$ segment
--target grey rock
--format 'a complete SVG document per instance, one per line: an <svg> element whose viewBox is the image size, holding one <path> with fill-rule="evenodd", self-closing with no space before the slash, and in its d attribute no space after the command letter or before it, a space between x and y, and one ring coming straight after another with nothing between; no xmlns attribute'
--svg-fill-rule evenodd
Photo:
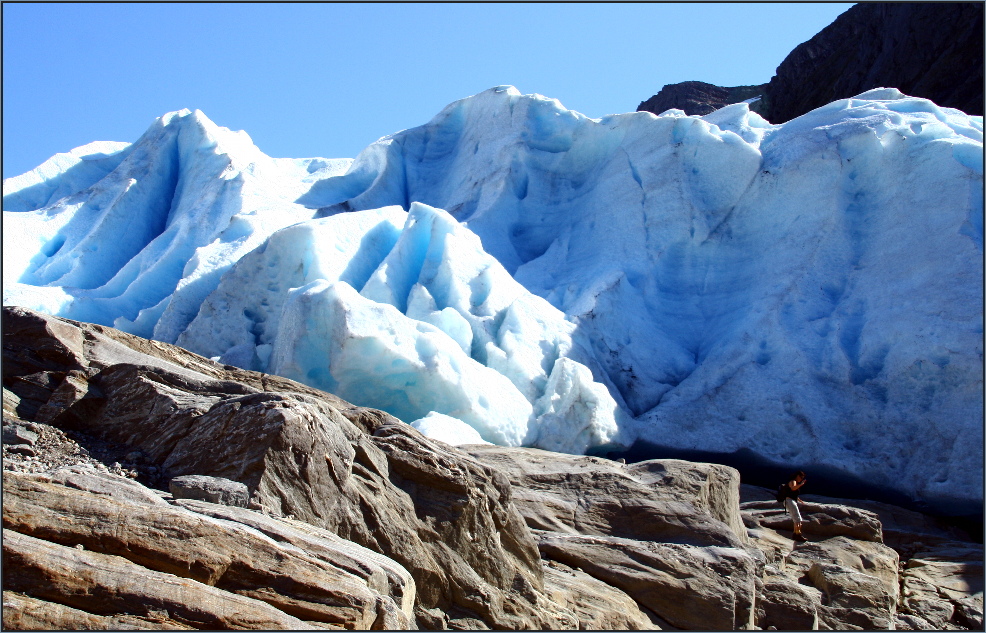
<svg viewBox="0 0 986 633"><path fill-rule="evenodd" d="M413 601L413 584L403 588L411 597L401 596L408 612L400 615L385 577L378 571L376 586L371 586L366 575L360 576L332 563L340 556L318 556L333 549L327 540L315 551L275 541L243 523L232 520L221 521L166 504L140 504L131 493L108 495L69 488L37 476L8 474L4 479L3 521L6 528L17 533L76 550L127 560L134 574L146 576L152 572L190 580L228 593L252 597L302 620L358 628L371 628L377 620L401 621L405 628L410 621L408 601ZM27 584L9 587L41 598ZM130 604L121 613L140 615L139 606ZM136 485L125 478L116 478L123 489ZM125 516L127 529L120 529L120 518ZM85 604L64 603L91 611ZM40 546L50 553L58 553L48 545ZM253 514L240 509L240 518Z"/></svg>
<svg viewBox="0 0 986 633"><path fill-rule="evenodd" d="M866 541L860 541L840 536L813 543L805 543L798 546L787 556L788 567L807 572L814 564L825 563L837 565L865 574L880 581L893 602L897 601L899 594L899 557L896 551L882 544Z"/></svg>
<svg viewBox="0 0 986 633"><path fill-rule="evenodd" d="M814 586L823 592L825 597L822 605L818 607L820 621L829 628L842 629L856 626L868 629L889 629L894 620L896 604L882 582L870 575L839 565L827 563L814 563L808 571L808 577Z"/></svg>
<svg viewBox="0 0 986 633"><path fill-rule="evenodd" d="M756 560L746 551L728 547L701 547L606 537L539 533L539 548L545 557L578 569L621 590L675 628L690 629L729 629L753 627L758 571Z"/></svg>
<svg viewBox="0 0 986 633"><path fill-rule="evenodd" d="M102 615L90 613L54 602L37 599L27 595L5 590L3 594L3 630L122 630L194 630L194 627L166 618L160 618L125 615Z"/></svg>
<svg viewBox="0 0 986 633"><path fill-rule="evenodd" d="M941 629L942 627L933 625L928 621L918 616L908 613L896 613L894 620L894 629L900 631L919 631Z"/></svg>
<svg viewBox="0 0 986 633"><path fill-rule="evenodd" d="M570 534L604 535L637 540L744 547L747 539L739 509L738 485L739 475L734 469L716 464L701 464L675 460L652 460L629 465L589 456L566 455L535 449L475 445L465 449L475 458L505 474L514 488L514 502L530 528Z"/></svg>
<svg viewBox="0 0 986 633"><path fill-rule="evenodd" d="M12 445L25 445L32 446L38 441L38 434L19 424L4 424L2 432L2 440L3 444Z"/></svg>
<svg viewBox="0 0 986 633"><path fill-rule="evenodd" d="M906 562L901 578L903 610L930 622L936 629L954 626L976 630L981 628L983 619L983 549L981 544L962 542L945 542L922 552L918 552Z"/></svg>
<svg viewBox="0 0 986 633"><path fill-rule="evenodd" d="M756 605L757 613L756 625L765 630L772 626L776 630L818 630L818 601L808 588L786 577L780 576L770 578L764 582L763 592L758 598Z"/></svg>
<svg viewBox="0 0 986 633"><path fill-rule="evenodd" d="M176 624L205 629L269 629L308 630L319 628L279 610L263 601L224 591L197 581L147 569L120 557L67 547L4 528L3 536L4 586L6 590L92 614L133 614L160 621L169 629Z"/></svg>
<svg viewBox="0 0 986 633"><path fill-rule="evenodd" d="M195 499L212 503L244 508L249 504L248 488L245 484L220 477L213 477L201 475L184 475L172 479L169 483L169 490L175 499Z"/></svg>
<svg viewBox="0 0 986 633"><path fill-rule="evenodd" d="M413 578L407 570L393 560L329 532L300 521L285 519L277 519L247 510L195 500L178 499L175 503L178 507L217 519L249 527L273 539L283 547L296 548L362 579L370 589L392 598L407 620L413 619L413 609L416 590Z"/></svg>
<svg viewBox="0 0 986 633"><path fill-rule="evenodd" d="M812 502L802 498L799 508L805 524L801 530L807 537L822 537L847 536L854 539L882 542L882 526L878 517L875 513L851 506ZM793 531L793 523L787 511L775 501L751 501L742 503L740 507L747 521L763 527L779 530Z"/></svg>
<svg viewBox="0 0 986 633"><path fill-rule="evenodd" d="M17 454L29 457L34 457L37 455L37 451L31 446L24 444L18 444L8 448L7 451L9 453Z"/></svg>
<svg viewBox="0 0 986 633"><path fill-rule="evenodd" d="M956 608L952 620L955 623L970 630L982 630L984 625L984 604L982 591L977 594L952 601Z"/></svg>
<svg viewBox="0 0 986 633"><path fill-rule="evenodd" d="M160 495L140 484L127 478L122 477L91 467L78 465L58 468L47 474L35 477L39 481L52 483L114 499L121 502L138 505L167 505Z"/></svg>
<svg viewBox="0 0 986 633"><path fill-rule="evenodd" d="M572 569L573 576L561 577L570 583L587 576L611 586L648 610L627 620L636 610L604 611L591 621L594 628L619 621L619 628L637 628L663 621L673 627L697 628L746 626L752 623L759 560L747 548L746 530L739 513L738 473L729 467L672 460L655 460L629 465L594 457L557 454L541 450L480 445L463 448L475 458L507 476L513 489L513 500L527 524L535 531L541 555L558 569ZM583 600L599 590L584 582L582 589ZM581 602L559 597L577 615Z"/></svg>
<svg viewBox="0 0 986 633"><path fill-rule="evenodd" d="M556 608L556 614L570 614L570 619L563 623L562 628L580 630L653 630L661 628L656 618L643 610L634 599L624 592L580 570L550 560L544 562L546 592Z"/></svg>

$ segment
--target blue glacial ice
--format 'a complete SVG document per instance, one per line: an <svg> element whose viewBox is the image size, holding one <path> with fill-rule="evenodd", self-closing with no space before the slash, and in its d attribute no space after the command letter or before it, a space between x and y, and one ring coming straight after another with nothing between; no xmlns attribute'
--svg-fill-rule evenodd
<svg viewBox="0 0 986 633"><path fill-rule="evenodd" d="M477 440L577 452L625 446L639 439L674 448L724 453L745 449L775 463L822 466L929 503L965 508L982 503L983 387L983 164L982 119L886 88L834 102L782 125L771 125L740 102L707 115L632 113L589 119L551 99L502 86L453 103L424 125L384 137L352 159L269 159L245 135L216 126L200 112L179 111L160 118L136 143L87 145L4 183L4 301L150 336L234 365L284 375L362 404L387 410L432 436L459 443Z"/></svg>

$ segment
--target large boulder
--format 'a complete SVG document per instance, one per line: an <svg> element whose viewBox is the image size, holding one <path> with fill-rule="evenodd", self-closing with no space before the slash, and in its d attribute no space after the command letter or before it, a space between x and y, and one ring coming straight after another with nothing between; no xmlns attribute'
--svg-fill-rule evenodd
<svg viewBox="0 0 986 633"><path fill-rule="evenodd" d="M758 597L756 622L761 629L788 630L815 630L819 628L818 608L819 604L817 595L807 587L784 576L774 576L765 580L762 592Z"/></svg>
<svg viewBox="0 0 986 633"><path fill-rule="evenodd" d="M625 592L600 580L580 569L576 569L553 560L544 560L546 590L557 607L559 613L566 610L571 613L572 628L583 630L651 630L663 628L658 623L662 621L637 602Z"/></svg>
<svg viewBox="0 0 986 633"><path fill-rule="evenodd" d="M175 498L197 499L214 503L239 507L248 507L248 490L246 485L241 483L222 478L199 475L184 475L172 479L169 484L169 489Z"/></svg>
<svg viewBox="0 0 986 633"><path fill-rule="evenodd" d="M535 533L542 556L618 589L674 628L738 629L752 625L761 561L757 551L749 549L739 510L739 475L734 469L720 465L691 463L678 460L654 460L628 465L595 457L565 455L538 450L476 445L464 447L473 457L505 474L515 490L514 503Z"/></svg>
<svg viewBox="0 0 986 633"><path fill-rule="evenodd" d="M527 448L507 448L489 445L471 445L463 448L475 458L503 473L514 487L514 502L531 528L571 534L602 535L638 540L741 547L746 544L746 532L739 509L739 473L728 466L671 460L656 460L627 464L590 456L568 455Z"/></svg>
<svg viewBox="0 0 986 633"><path fill-rule="evenodd" d="M692 629L727 630L752 627L754 620L754 606L759 576L756 559L744 550L726 547L702 547L607 537L543 533L539 537L539 546L544 557L581 570L625 592L675 628Z"/></svg>
<svg viewBox="0 0 986 633"><path fill-rule="evenodd" d="M856 628L885 630L892 628L896 605L883 584L873 576L839 565L827 563L813 563L808 572L808 576L813 584L823 592L824 598L819 608L819 621L831 629L839 630Z"/></svg>
<svg viewBox="0 0 986 633"><path fill-rule="evenodd" d="M949 628L957 626L976 630L983 628L983 599L984 585L983 562L983 548L981 544L965 542L946 542L917 553L907 561L901 575L902 595L902 607L906 612L920 617L936 628Z"/></svg>
<svg viewBox="0 0 986 633"><path fill-rule="evenodd" d="M98 615L134 614L149 621L147 629L156 624L164 628L186 628L225 629L240 628L293 630L320 628L288 615L263 601L220 590L197 581L147 569L120 557L57 544L11 530L3 529L4 586L7 590Z"/></svg>
<svg viewBox="0 0 986 633"><path fill-rule="evenodd" d="M810 568L819 563L838 565L873 577L881 582L887 593L895 603L898 599L900 579L898 573L900 561L896 551L879 543L853 539L841 536L814 542L804 543L795 548L788 556L786 562L789 567L801 570L804 574L810 575Z"/></svg>

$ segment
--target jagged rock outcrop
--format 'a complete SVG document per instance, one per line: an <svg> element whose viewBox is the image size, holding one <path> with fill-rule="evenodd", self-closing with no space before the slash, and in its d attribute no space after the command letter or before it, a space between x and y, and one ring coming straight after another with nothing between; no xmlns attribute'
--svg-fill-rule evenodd
<svg viewBox="0 0 986 633"><path fill-rule="evenodd" d="M699 81L688 81L679 83L666 85L655 95L639 104L636 111L645 111L660 114L671 109L679 109L690 115L705 115L728 105L761 97L760 100L750 103L750 109L762 115L764 114L763 94L765 94L766 84L751 86L723 87Z"/></svg>
<svg viewBox="0 0 986 633"><path fill-rule="evenodd" d="M690 115L704 115L724 106L760 96L750 108L772 123L783 123L833 101L850 97L878 87L893 87L908 95L929 99L940 106L959 109L969 114L982 115L984 70L983 3L858 3L812 38L796 47L781 63L768 83L756 86L722 87L698 81L691 81L665 85L657 94L641 103L636 110L659 114L674 107Z"/></svg>
<svg viewBox="0 0 986 633"><path fill-rule="evenodd" d="M770 510L772 491L743 484L741 511L752 544L762 551L767 561L764 573L764 590L757 603L757 624L782 630L802 630L815 627L841 630L894 628L901 630L979 629L983 611L983 546L960 529L936 519L888 504L803 495L802 513L809 542L797 544L790 539L791 522L778 517L784 513L776 502ZM884 544L884 534L892 537Z"/></svg>
<svg viewBox="0 0 986 633"><path fill-rule="evenodd" d="M662 459L628 465L600 458L485 445L454 447L428 438L387 414L359 407L289 380L219 365L182 349L97 326L5 306L3 323L4 451L3 506L4 629L465 629L725 629L982 628L982 546L954 528L890 505L806 497L807 543L794 543L777 508L769 508L770 491L740 485L738 471L724 466ZM248 508L239 496L208 493L246 487ZM898 550L880 542L890 533ZM164 491L176 479L177 496Z"/></svg>

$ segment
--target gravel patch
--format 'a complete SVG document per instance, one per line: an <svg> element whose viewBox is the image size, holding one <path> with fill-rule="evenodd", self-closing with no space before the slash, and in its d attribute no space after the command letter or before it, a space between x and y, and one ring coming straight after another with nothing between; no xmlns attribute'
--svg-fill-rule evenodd
<svg viewBox="0 0 986 633"><path fill-rule="evenodd" d="M71 431L67 432L47 424L22 420L4 413L3 417L4 441L2 448L2 470L29 473L47 473L62 467L80 465L136 480L146 486L160 489L166 481L156 467L146 462L142 453L129 447L109 443L83 433ZM22 437L33 441L21 441Z"/></svg>

